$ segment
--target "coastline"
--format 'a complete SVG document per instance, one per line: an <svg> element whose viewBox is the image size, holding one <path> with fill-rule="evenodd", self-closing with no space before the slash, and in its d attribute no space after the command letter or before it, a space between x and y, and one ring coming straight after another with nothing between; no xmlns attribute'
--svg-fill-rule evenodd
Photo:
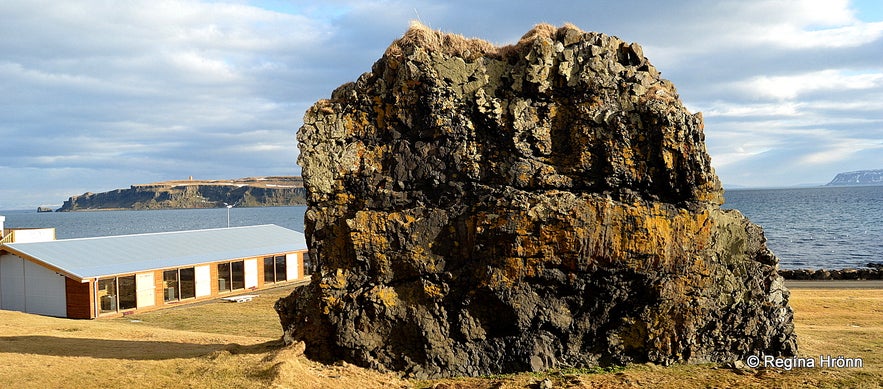
<svg viewBox="0 0 883 389"><path fill-rule="evenodd" d="M864 265L864 267L856 268L830 269L779 269L778 273L787 280L803 280L810 281L815 280L819 281L824 280L883 280L883 263L873 262Z"/></svg>

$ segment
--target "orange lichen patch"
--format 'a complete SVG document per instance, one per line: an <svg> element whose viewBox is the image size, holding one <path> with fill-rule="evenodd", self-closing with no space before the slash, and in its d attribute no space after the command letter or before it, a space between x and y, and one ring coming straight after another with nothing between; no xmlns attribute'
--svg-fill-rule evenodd
<svg viewBox="0 0 883 389"><path fill-rule="evenodd" d="M410 248L409 255L410 260L414 262L414 267L420 269L426 273L436 273L441 270L437 260L439 259L432 256L421 246L415 246Z"/></svg>
<svg viewBox="0 0 883 389"><path fill-rule="evenodd" d="M358 155L362 171L378 171L384 169L382 164L386 154L389 152L389 144L374 144L368 145L361 143L359 143Z"/></svg>
<svg viewBox="0 0 883 389"><path fill-rule="evenodd" d="M378 301L381 302L384 306L389 307L393 307L400 303L400 300L398 294L394 288L383 285L378 285L374 287L368 292Z"/></svg>
<svg viewBox="0 0 883 389"><path fill-rule="evenodd" d="M444 294L442 290L438 285L429 282L423 281L423 291L426 296L431 298L436 299L444 297Z"/></svg>
<svg viewBox="0 0 883 389"><path fill-rule="evenodd" d="M504 274L504 280L507 282L516 282L521 280L525 277L535 276L537 272L536 263L531 264L527 259L519 257L510 257L503 260L504 266L502 270Z"/></svg>
<svg viewBox="0 0 883 389"><path fill-rule="evenodd" d="M396 223L402 226L407 227L417 220L413 215L405 213L399 212L393 212L388 214L387 219L388 221Z"/></svg>
<svg viewBox="0 0 883 389"><path fill-rule="evenodd" d="M391 112L392 106L384 102L381 96L374 96L372 100L374 104L373 106L373 110L376 116L375 123L378 128L384 128L386 124L387 117L391 117Z"/></svg>
<svg viewBox="0 0 883 389"><path fill-rule="evenodd" d="M349 112L341 117L342 124L345 131L344 135L347 137L365 137L370 133L374 131L374 124L369 116L367 112L357 111L355 112Z"/></svg>
<svg viewBox="0 0 883 389"><path fill-rule="evenodd" d="M322 310L325 315L330 314L332 309L340 308L341 300L335 296L326 294L322 298Z"/></svg>
<svg viewBox="0 0 883 389"><path fill-rule="evenodd" d="M643 203L625 204L599 203L597 208L602 228L590 232L592 236L576 238L580 241L594 242L591 247L593 257L605 258L613 262L621 262L638 270L656 269L667 272L674 272L689 266L690 257L685 254L702 250L710 242L711 230L707 222L709 215L708 211L701 211L693 214L654 203L650 205Z"/></svg>
<svg viewBox="0 0 883 389"><path fill-rule="evenodd" d="M384 212L366 211L358 211L353 219L347 222L351 230L351 238L354 246L358 251L383 253L389 250L389 243L386 237L386 228L387 214Z"/></svg>
<svg viewBox="0 0 883 389"><path fill-rule="evenodd" d="M341 289L346 287L347 281L347 275L348 271L344 269L338 268L335 273L335 277L330 279L331 282L328 284L333 287Z"/></svg>

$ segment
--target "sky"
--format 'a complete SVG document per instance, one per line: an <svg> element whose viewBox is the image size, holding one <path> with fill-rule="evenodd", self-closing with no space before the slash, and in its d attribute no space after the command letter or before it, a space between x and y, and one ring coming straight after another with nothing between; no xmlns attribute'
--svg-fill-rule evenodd
<svg viewBox="0 0 883 389"><path fill-rule="evenodd" d="M883 3L878 0L775 1L771 0L674 1L642 0L526 2L500 1L381 1L183 0L79 1L3 0L0 4L0 170L0 209L28 209L42 205L58 206L69 197L87 192L101 192L143 183L185 178L218 179L273 175L298 175L296 132L307 108L345 82L357 80L415 20L442 31L482 38L498 45L512 44L537 23L572 23L586 31L599 31L642 46L645 56L676 86L687 109L704 115L706 142L714 166L725 187L774 187L827 183L839 172L883 168Z"/></svg>

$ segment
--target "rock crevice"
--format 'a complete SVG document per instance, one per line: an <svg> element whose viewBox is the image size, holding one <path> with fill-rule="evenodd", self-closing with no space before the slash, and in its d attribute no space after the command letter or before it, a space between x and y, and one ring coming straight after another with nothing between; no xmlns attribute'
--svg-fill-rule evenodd
<svg viewBox="0 0 883 389"><path fill-rule="evenodd" d="M720 210L724 195L705 149L702 116L685 110L675 89L644 57L640 45L571 27L536 26L515 45L499 48L482 41L438 32L416 24L355 82L344 85L308 110L298 136L307 199L306 234L316 269L311 283L276 303L287 341L305 340L308 355L321 360L343 359L363 366L400 371L416 377L487 374L648 361L658 363L728 361L755 354L791 355L797 352L788 293L776 271L777 259L766 247L761 229L735 211Z"/></svg>

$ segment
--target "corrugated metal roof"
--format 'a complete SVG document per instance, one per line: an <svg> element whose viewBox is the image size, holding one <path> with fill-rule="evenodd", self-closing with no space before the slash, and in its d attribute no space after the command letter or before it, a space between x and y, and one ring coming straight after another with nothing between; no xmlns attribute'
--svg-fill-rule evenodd
<svg viewBox="0 0 883 389"><path fill-rule="evenodd" d="M139 272L149 270L178 267L216 261L265 255L291 251L306 250L305 236L301 233L275 225L253 226L129 235L57 240L44 242L6 244L4 248L16 254L23 254L80 279Z"/></svg>

